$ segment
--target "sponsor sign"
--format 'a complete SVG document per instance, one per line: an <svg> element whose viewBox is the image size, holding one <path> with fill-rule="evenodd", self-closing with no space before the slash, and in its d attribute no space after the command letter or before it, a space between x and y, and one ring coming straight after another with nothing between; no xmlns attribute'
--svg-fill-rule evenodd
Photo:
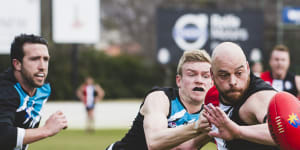
<svg viewBox="0 0 300 150"><path fill-rule="evenodd" d="M160 9L158 9L157 14L157 58L159 62L163 64L176 63L185 50L204 49L211 53L215 46L222 42L227 41L235 42L241 46L249 59L257 61L261 59L261 55L263 30L263 16L261 12L253 11L227 11L193 10ZM254 54L251 54L253 50ZM250 54L252 58L249 58Z"/></svg>

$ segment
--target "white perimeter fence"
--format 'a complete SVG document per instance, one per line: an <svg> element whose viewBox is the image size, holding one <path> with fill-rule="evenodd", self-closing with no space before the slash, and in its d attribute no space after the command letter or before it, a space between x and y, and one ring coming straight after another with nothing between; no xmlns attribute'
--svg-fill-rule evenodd
<svg viewBox="0 0 300 150"><path fill-rule="evenodd" d="M138 111L141 102L137 101L124 101L126 102L118 101L117 102L111 101L107 102L106 101L100 102L96 104L95 111L95 128L130 128L135 117ZM48 102L44 106L42 114L42 120L40 126L44 124L46 120L50 115L60 109L66 115L68 122L68 128L73 129L85 129L86 125L86 113L84 105L80 102Z"/></svg>

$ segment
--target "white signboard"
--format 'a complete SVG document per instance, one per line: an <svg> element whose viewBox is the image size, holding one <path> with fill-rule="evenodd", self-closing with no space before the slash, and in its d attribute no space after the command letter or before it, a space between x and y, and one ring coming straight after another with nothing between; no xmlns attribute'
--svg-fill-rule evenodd
<svg viewBox="0 0 300 150"><path fill-rule="evenodd" d="M94 43L99 42L100 32L100 10L99 12L100 5L99 0L53 0L53 16L53 38L54 42L61 43Z"/></svg>
<svg viewBox="0 0 300 150"><path fill-rule="evenodd" d="M282 19L283 23L289 24L293 24L300 25L300 7L284 7L282 11Z"/></svg>
<svg viewBox="0 0 300 150"><path fill-rule="evenodd" d="M9 54L10 52L10 47L11 43L16 35L18 35L21 33L33 34L40 35L41 29L40 24L40 0L6 0L4 1L0 1L0 54Z"/></svg>

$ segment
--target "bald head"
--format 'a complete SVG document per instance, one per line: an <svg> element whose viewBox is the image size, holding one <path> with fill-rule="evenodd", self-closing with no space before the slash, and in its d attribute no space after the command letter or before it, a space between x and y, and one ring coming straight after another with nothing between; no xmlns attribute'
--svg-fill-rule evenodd
<svg viewBox="0 0 300 150"><path fill-rule="evenodd" d="M234 43L230 42L225 42L218 45L214 50L212 56L212 65L211 70L213 80L215 85L224 101L229 104L236 104L242 98L250 83L250 70L249 65L247 62L246 57L241 47Z"/></svg>
<svg viewBox="0 0 300 150"><path fill-rule="evenodd" d="M230 42L224 42L220 44L213 50L212 57L212 65L218 63L216 64L223 63L228 64L237 63L241 63L246 62L246 57L243 51L240 46L234 43Z"/></svg>

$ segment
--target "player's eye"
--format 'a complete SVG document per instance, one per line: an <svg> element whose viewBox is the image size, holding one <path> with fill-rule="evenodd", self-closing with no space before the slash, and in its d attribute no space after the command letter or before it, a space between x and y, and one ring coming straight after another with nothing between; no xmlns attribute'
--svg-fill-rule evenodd
<svg viewBox="0 0 300 150"><path fill-rule="evenodd" d="M238 71L240 72L235 73L237 77L240 77L242 75L242 71Z"/></svg>
<svg viewBox="0 0 300 150"><path fill-rule="evenodd" d="M188 71L187 74L189 76L195 76L196 74L196 73L192 71Z"/></svg>
<svg viewBox="0 0 300 150"><path fill-rule="evenodd" d="M204 73L203 78L210 78L210 74L205 74Z"/></svg>
<svg viewBox="0 0 300 150"><path fill-rule="evenodd" d="M218 75L222 80L224 80L228 78L229 76L230 75L226 73L222 73Z"/></svg>

